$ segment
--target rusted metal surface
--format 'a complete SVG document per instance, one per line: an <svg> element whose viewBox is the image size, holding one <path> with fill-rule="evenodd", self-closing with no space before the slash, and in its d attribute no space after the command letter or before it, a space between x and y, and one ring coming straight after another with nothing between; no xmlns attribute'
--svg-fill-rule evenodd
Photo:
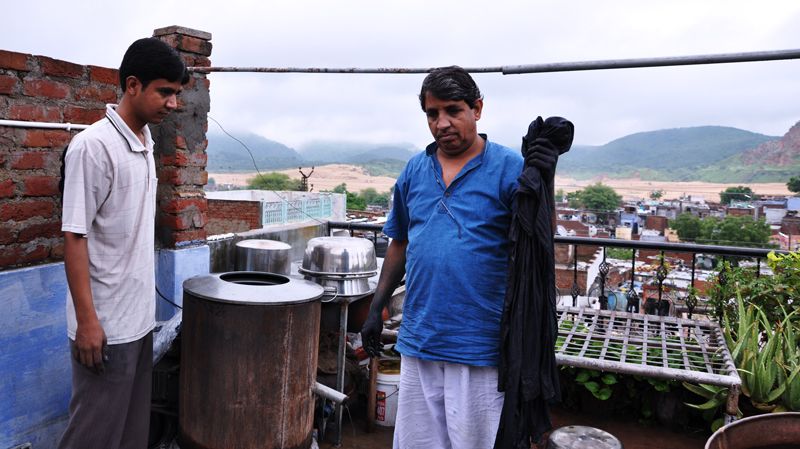
<svg viewBox="0 0 800 449"><path fill-rule="evenodd" d="M182 449L255 448L308 448L311 443L314 403L312 389L315 380L319 334L320 302L316 301L273 305L268 303L257 304L222 302L201 298L186 291L184 298L184 314L182 334L180 389L179 440Z"/></svg>
<svg viewBox="0 0 800 449"><path fill-rule="evenodd" d="M378 362L379 361L378 357L371 357L369 367L369 381L368 396L367 413L366 432L372 432L375 427L377 386Z"/></svg>
<svg viewBox="0 0 800 449"><path fill-rule="evenodd" d="M715 432L706 444L705 449L751 449L755 448L772 449L795 448L800 447L800 412L788 412L786 413L772 413L745 418L723 427Z"/></svg>
<svg viewBox="0 0 800 449"><path fill-rule="evenodd" d="M476 67L466 67L465 70L471 73L500 73L504 75L615 69L676 66L769 61L795 59L800 59L800 49L791 49L787 50L764 51L718 54L646 58L621 59L554 63ZM190 67L189 71L202 73L221 72L287 73L348 74L423 74L431 72L435 67L421 68L360 68L280 67Z"/></svg>
<svg viewBox="0 0 800 449"><path fill-rule="evenodd" d="M728 406L725 412L735 416L735 404L739 394L741 382L718 324L710 321L692 320L673 317L571 307L558 308L559 318L559 334L556 346L556 360L558 364L597 370L729 387Z"/></svg>

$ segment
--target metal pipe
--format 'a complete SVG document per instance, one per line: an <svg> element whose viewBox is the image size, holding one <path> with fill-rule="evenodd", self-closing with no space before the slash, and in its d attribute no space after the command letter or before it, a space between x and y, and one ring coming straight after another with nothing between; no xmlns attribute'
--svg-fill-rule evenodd
<svg viewBox="0 0 800 449"><path fill-rule="evenodd" d="M751 257L766 257L772 250L777 254L789 254L789 251L758 248L752 248L728 246L704 245L685 243L674 243L656 242L586 237L564 236L555 235L554 244L570 244L600 246L608 246L618 248L649 249L656 250L662 250L670 252L681 252ZM329 229L336 229L367 230L374 231L383 229L383 224L366 223L328 222Z"/></svg>
<svg viewBox="0 0 800 449"><path fill-rule="evenodd" d="M81 130L88 128L91 125L79 124L63 123L43 122L23 121L0 119L0 126L14 127L31 128L56 129L66 129L68 132L74 129Z"/></svg>
<svg viewBox="0 0 800 449"><path fill-rule="evenodd" d="M800 59L800 49L748 52L667 57L602 60L555 63L512 65L488 67L466 67L465 70L471 73L502 73L503 75L520 74L633 68L660 67L746 62L755 62ZM221 72L289 73L359 74L423 74L431 72L434 68L312 68L292 67L190 67L189 71L202 73Z"/></svg>

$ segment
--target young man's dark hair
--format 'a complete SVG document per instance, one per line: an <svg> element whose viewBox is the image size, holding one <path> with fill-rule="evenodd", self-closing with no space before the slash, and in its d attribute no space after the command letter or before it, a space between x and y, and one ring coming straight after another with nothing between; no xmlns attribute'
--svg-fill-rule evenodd
<svg viewBox="0 0 800 449"><path fill-rule="evenodd" d="M125 91L125 80L130 76L135 76L142 84L145 89L151 81L158 79L165 79L171 82L180 81L182 85L187 83L189 79L189 74L181 57L175 50L163 41L152 37L139 39L130 45L124 56L119 69L120 86Z"/></svg>
<svg viewBox="0 0 800 449"><path fill-rule="evenodd" d="M475 108L476 101L482 98L481 92L472 77L463 68L456 66L448 66L435 69L427 75L423 82L419 97L420 103L423 111L426 111L425 102L426 93L430 92L435 97L444 100L464 100L470 108Z"/></svg>

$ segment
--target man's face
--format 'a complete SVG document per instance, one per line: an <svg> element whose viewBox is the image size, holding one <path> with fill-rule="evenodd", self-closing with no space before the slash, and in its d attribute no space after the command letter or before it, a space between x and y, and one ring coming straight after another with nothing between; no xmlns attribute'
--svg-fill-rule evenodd
<svg viewBox="0 0 800 449"><path fill-rule="evenodd" d="M132 102L135 113L140 120L146 123L155 124L161 123L168 114L177 108L177 95L182 91L182 86L179 81L171 82L165 79L158 79L151 81L144 89L140 81L134 78L135 81L128 84L129 89L133 89Z"/></svg>
<svg viewBox="0 0 800 449"><path fill-rule="evenodd" d="M425 98L425 110L430 130L440 150L447 156L456 156L468 150L478 138L476 123L480 118L482 107L482 100L476 100L475 108L471 108L464 100L442 100L427 92Z"/></svg>

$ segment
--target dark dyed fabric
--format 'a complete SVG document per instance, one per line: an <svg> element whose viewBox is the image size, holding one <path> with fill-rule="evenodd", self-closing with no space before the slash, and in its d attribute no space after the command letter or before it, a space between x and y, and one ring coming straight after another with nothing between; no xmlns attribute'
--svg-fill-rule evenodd
<svg viewBox="0 0 800 449"><path fill-rule="evenodd" d="M501 326L501 348L499 369L498 390L505 392L505 399L494 449L527 449L552 427L547 406L561 397L554 348L557 331L555 276L552 220L553 216L553 189L535 167L525 167L518 181L519 185L513 201L513 213L510 233L511 249L511 260ZM572 144L573 123L559 117L552 117L544 121L540 117L532 123L523 142L523 153L527 148L526 143L540 137L548 138L558 149L560 154L566 152Z"/></svg>

